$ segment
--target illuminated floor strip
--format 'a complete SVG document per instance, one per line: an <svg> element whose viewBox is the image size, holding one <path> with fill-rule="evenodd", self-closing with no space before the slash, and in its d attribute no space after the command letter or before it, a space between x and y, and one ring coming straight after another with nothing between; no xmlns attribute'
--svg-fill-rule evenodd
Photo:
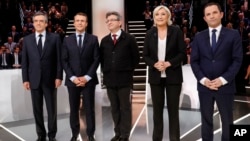
<svg viewBox="0 0 250 141"><path fill-rule="evenodd" d="M182 135L180 138L181 140L183 138L192 132L200 126L201 126L201 123L198 124L194 127ZM246 115L240 118L233 122L235 123L239 122L239 121L244 119L248 117L249 115L250 117L250 114ZM234 100L235 102L250 103L250 101L240 100ZM221 131L221 129L217 129L219 130L217 131L218 130L214 131L214 134L219 133L217 132ZM213 116L217 116L215 115L219 114L219 112L216 112L216 114L215 112ZM201 139L200 139L196 141L201 141Z"/></svg>
<svg viewBox="0 0 250 141"><path fill-rule="evenodd" d="M180 138L181 140L183 138L192 132L200 126L201 126L201 123L198 124L194 127L182 135ZM213 116L215 116L219 114L219 112L216 112L216 114L215 112Z"/></svg>
<svg viewBox="0 0 250 141"><path fill-rule="evenodd" d="M8 132L12 135L14 136L21 141L26 141L20 137L8 129L2 125L0 123L0 127L7 131Z"/></svg>
<svg viewBox="0 0 250 141"><path fill-rule="evenodd" d="M246 118L250 117L250 113L234 121L234 125L235 124ZM221 128L220 128L216 130L215 130L213 134L218 134L216 133L221 132ZM199 140L196 141L202 141L201 137Z"/></svg>
<svg viewBox="0 0 250 141"><path fill-rule="evenodd" d="M233 100L236 102L246 103L250 103L250 101L240 100Z"/></svg>

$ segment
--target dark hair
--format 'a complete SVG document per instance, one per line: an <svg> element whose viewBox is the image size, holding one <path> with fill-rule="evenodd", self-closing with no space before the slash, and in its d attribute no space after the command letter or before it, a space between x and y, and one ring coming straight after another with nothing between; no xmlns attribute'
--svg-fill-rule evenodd
<svg viewBox="0 0 250 141"><path fill-rule="evenodd" d="M78 14L77 12L75 16L74 17L75 20L75 17L76 16L78 15L86 17L86 22L88 22L88 18L87 14L82 12L78 12Z"/></svg>
<svg viewBox="0 0 250 141"><path fill-rule="evenodd" d="M221 7L219 3L214 2L210 2L204 5L204 8L203 12L205 16L205 9L210 6L214 6L213 5L217 6L220 12L223 12Z"/></svg>
<svg viewBox="0 0 250 141"><path fill-rule="evenodd" d="M120 21L122 17L121 16L118 12L114 11L110 11L106 13L106 18L107 18L112 15L114 15L118 18L116 19Z"/></svg>

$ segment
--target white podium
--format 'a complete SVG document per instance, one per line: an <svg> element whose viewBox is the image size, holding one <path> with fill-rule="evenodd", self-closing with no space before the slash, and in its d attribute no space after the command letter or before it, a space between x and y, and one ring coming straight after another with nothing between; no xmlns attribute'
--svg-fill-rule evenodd
<svg viewBox="0 0 250 141"><path fill-rule="evenodd" d="M0 70L0 123L8 122L27 119L33 118L32 104L31 100L30 91L26 91L23 87L21 73L21 69L14 69L12 70ZM62 86L59 87L57 91L57 112L58 114L69 113L69 105L67 88L64 86L64 82L63 80ZM47 115L46 106L44 102L44 112L45 116Z"/></svg>

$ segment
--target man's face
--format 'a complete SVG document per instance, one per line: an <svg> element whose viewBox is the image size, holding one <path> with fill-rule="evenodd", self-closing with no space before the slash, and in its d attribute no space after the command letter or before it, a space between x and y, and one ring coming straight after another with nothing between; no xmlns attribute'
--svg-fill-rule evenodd
<svg viewBox="0 0 250 141"><path fill-rule="evenodd" d="M1 49L2 52L6 52L6 47L2 46Z"/></svg>
<svg viewBox="0 0 250 141"><path fill-rule="evenodd" d="M76 31L80 33L84 32L88 24L87 21L87 17L82 15L76 15L74 18L74 24Z"/></svg>
<svg viewBox="0 0 250 141"><path fill-rule="evenodd" d="M12 43L13 39L12 41L12 37L8 37L8 43Z"/></svg>
<svg viewBox="0 0 250 141"><path fill-rule="evenodd" d="M114 31L118 31L116 30L120 29L121 25L121 21L118 19L116 15L111 15L107 17L106 22L108 28L111 32Z"/></svg>
<svg viewBox="0 0 250 141"><path fill-rule="evenodd" d="M33 19L33 23L35 30L39 33L43 32L43 30L44 32L47 26L47 24L45 16L41 15L37 15L39 16L35 16Z"/></svg>
<svg viewBox="0 0 250 141"><path fill-rule="evenodd" d="M215 28L219 26L221 24L221 20L223 17L223 12L220 12L218 7L215 5L211 5L213 6L209 6L205 8L204 13L204 19L207 23L209 27Z"/></svg>

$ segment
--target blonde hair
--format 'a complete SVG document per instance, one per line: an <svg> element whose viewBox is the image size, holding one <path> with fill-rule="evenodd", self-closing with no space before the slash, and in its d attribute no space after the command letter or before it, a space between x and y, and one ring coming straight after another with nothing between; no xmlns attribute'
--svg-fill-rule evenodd
<svg viewBox="0 0 250 141"><path fill-rule="evenodd" d="M154 9L153 14L154 24L155 26L155 16L157 12L161 9L163 9L167 12L168 16L168 20L167 23L168 25L172 25L171 14L170 10L165 6L161 5L159 6L158 6Z"/></svg>

